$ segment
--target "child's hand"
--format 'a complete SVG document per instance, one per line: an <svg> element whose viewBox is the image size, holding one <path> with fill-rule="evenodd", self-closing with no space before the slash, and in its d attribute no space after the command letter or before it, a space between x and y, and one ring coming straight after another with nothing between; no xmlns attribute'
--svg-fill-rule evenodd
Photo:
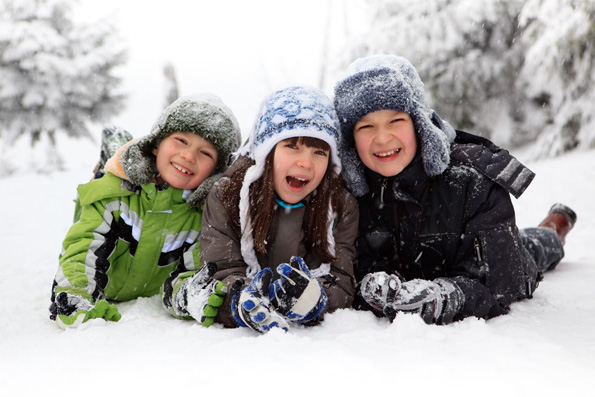
<svg viewBox="0 0 595 397"><path fill-rule="evenodd" d="M77 327L81 324L91 319L98 318L102 318L107 321L120 321L121 315L114 304L111 304L105 300L99 300L93 305L86 299L79 296L64 292L60 292L55 298L55 302L57 309L55 320L58 325L64 329Z"/></svg>
<svg viewBox="0 0 595 397"><path fill-rule="evenodd" d="M266 268L258 272L247 287L241 290L243 280L237 280L232 287L232 292L234 295L232 302L232 311L235 321L242 327L248 327L260 333L265 333L276 327L288 331L289 327L285 320L269 308L269 290L272 276L272 272L270 268Z"/></svg>
<svg viewBox="0 0 595 397"><path fill-rule="evenodd" d="M328 300L326 293L320 284L311 274L303 259L299 257L292 256L290 260L290 266L286 263L281 264L276 268L277 272L281 277L272 284L270 288L269 295L273 306L280 314L284 315L287 319L301 323L307 323L317 319L326 307Z"/></svg>
<svg viewBox="0 0 595 397"><path fill-rule="evenodd" d="M365 300L372 306L383 310L384 315L393 321L398 311L405 312L417 312L426 323L446 324L452 322L464 303L464 294L455 283L446 278L439 278L433 281L422 279L414 279L402 283L396 275L390 275L384 272L366 274L361 283L361 293Z"/></svg>
<svg viewBox="0 0 595 397"><path fill-rule="evenodd" d="M187 312L198 322L204 326L210 326L213 322L218 313L219 308L223 303L227 288L224 283L211 277L217 272L217 264L210 262L204 266L189 279L181 289L185 289L187 306Z"/></svg>

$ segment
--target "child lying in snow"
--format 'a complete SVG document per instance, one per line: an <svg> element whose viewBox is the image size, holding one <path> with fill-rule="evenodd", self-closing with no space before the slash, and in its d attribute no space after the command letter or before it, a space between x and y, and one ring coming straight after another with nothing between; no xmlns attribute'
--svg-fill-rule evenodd
<svg viewBox="0 0 595 397"><path fill-rule="evenodd" d="M554 268L564 255L563 244L567 233L575 224L576 214L566 206L555 204L539 227L518 230L509 193L519 197L530 183L534 175L507 152L485 139L455 130L428 107L422 83L414 67L405 59L397 56L381 55L355 61L335 87L335 107L340 120L342 133L339 149L343 166L343 176L360 205L359 235L356 245L357 257L354 268L358 286L354 307L361 309L370 309L393 320L398 311L419 313L427 323L444 324L470 316L489 318L507 313L512 302L531 297L545 271Z"/></svg>
<svg viewBox="0 0 595 397"><path fill-rule="evenodd" d="M117 322L121 317L112 301L123 301L156 295L163 286L164 305L170 309L172 299L184 300L186 308L177 310L189 316L191 312L204 326L211 323L224 294L223 285L209 278L215 268L206 266L194 275L200 264L200 251L197 244L202 218L202 204L211 187L227 167L229 155L239 147L240 135L237 122L231 111L215 95L203 94L181 98L165 109L148 136L130 142L121 148L105 165L105 175L98 169L100 177L78 188L81 210L65 238L57 272L52 288L50 318L62 327L74 327L94 317ZM190 284L199 284L205 293L191 299L181 296ZM119 135L129 140L128 135L109 130L116 142Z"/></svg>
<svg viewBox="0 0 595 397"><path fill-rule="evenodd" d="M218 270L214 277L224 282L230 288L215 320L227 327L247 327L263 333L274 327L289 329L289 323L313 325L319 322L325 313L351 306L355 287L352 264L355 253L353 245L357 230L358 210L356 201L343 186L338 175L341 169L336 146L339 125L332 103L321 91L306 87L292 87L272 93L263 103L256 126L248 142L239 152L239 157L209 194L205 206L203 227L200 239L203 262L216 262Z"/></svg>

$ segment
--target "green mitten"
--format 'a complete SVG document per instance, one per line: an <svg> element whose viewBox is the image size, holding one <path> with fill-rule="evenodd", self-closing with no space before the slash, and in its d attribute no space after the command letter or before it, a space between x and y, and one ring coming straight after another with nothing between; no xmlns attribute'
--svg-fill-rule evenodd
<svg viewBox="0 0 595 397"><path fill-rule="evenodd" d="M70 294L65 292L61 292L56 296L55 301L51 308L52 317L61 328L74 328L91 319L97 318L101 318L107 321L119 321L121 317L116 305L110 303L105 300L99 300L93 305L86 299L76 295Z"/></svg>

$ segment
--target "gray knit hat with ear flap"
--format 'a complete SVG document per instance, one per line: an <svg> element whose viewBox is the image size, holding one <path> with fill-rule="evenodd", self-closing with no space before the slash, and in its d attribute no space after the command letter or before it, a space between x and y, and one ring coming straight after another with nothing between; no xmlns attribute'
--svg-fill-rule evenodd
<svg viewBox="0 0 595 397"><path fill-rule="evenodd" d="M128 179L133 183L139 185L147 184L157 173L155 156L151 152L157 147L163 139L176 132L191 132L201 137L211 143L218 152L218 162L212 175L186 197L186 202L192 206L200 206L213 185L222 175L228 166L231 153L237 150L241 141L239 125L232 111L215 94L203 93L179 98L167 107L163 111L149 134L130 145L126 150L122 152L120 164Z"/></svg>
<svg viewBox="0 0 595 397"><path fill-rule="evenodd" d="M450 161L450 145L455 137L455 130L446 122L441 120L438 116L427 104L423 84L416 70L408 60L402 57L391 55L376 55L354 61L347 69L344 76L336 83L334 103L341 127L341 135L339 143L339 152L343 167L343 177L354 195L358 197L367 193L369 189L364 176L364 166L359 157L355 148L353 129L357 121L369 113L381 110L394 110L408 113L413 121L425 171L430 176L439 175L446 169Z"/></svg>

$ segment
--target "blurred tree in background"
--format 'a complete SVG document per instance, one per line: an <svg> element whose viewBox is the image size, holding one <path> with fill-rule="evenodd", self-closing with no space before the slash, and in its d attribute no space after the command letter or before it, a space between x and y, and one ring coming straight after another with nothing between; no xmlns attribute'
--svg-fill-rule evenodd
<svg viewBox="0 0 595 397"><path fill-rule="evenodd" d="M351 38L338 68L342 69L356 58L379 53L402 55L413 63L425 84L430 102L436 111L457 128L483 135L502 145L515 146L535 142L534 155L540 157L556 155L577 147L595 147L595 2L590 0L376 0L367 2L369 22L362 18L359 23L367 23L368 29L355 40Z"/></svg>
<svg viewBox="0 0 595 397"><path fill-rule="evenodd" d="M121 81L114 73L114 69L125 62L125 53L112 25L107 21L90 25L75 23L72 19L72 1L62 0L0 0L0 96L0 137L5 145L10 145L23 136L29 136L33 147L45 134L50 142L47 168L60 168L61 161L55 149L56 133L63 132L70 136L79 137L90 136L88 124L92 122L101 122L118 113L123 105L124 96L117 91Z"/></svg>

